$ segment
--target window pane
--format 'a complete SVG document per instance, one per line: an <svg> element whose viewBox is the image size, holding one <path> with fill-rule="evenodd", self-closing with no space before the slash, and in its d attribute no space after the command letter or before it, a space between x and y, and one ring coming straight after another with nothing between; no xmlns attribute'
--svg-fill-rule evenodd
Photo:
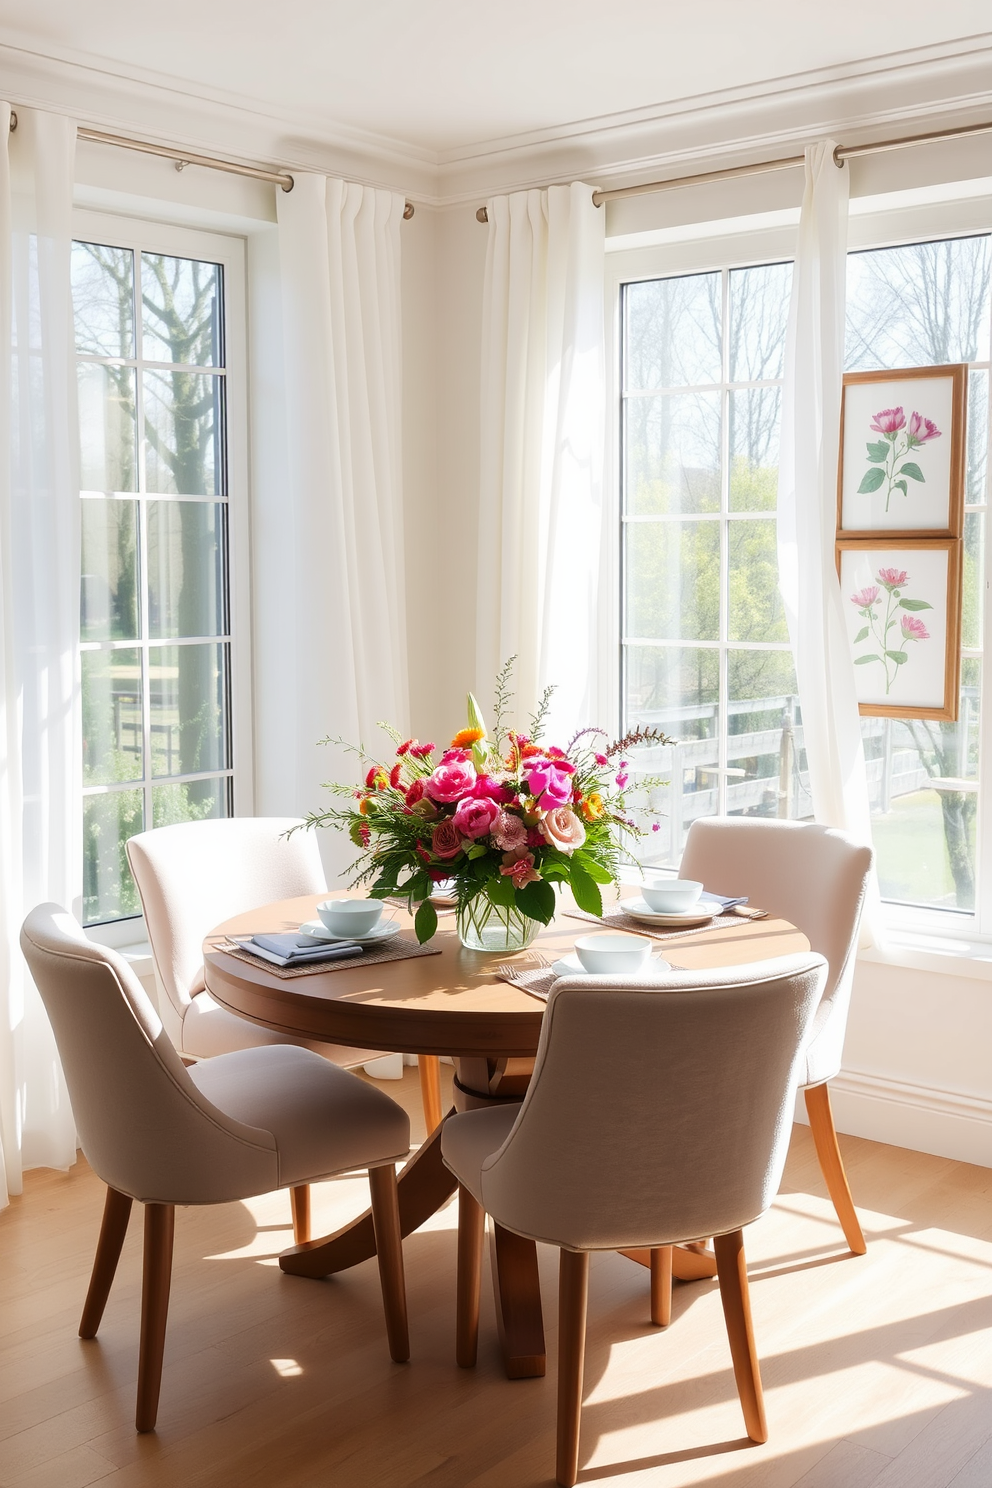
<svg viewBox="0 0 992 1488"><path fill-rule="evenodd" d="M803 748L796 680L791 652L728 651L728 756L727 809L730 814L767 816L800 819L812 816L807 768Z"/></svg>
<svg viewBox="0 0 992 1488"><path fill-rule="evenodd" d="M719 639L719 563L720 520L703 519L695 521L632 522L626 525L627 595L627 635L648 639L684 639L709 641Z"/></svg>
<svg viewBox="0 0 992 1488"><path fill-rule="evenodd" d="M176 775L226 769L228 764L226 737L226 646L217 644L153 647L150 658L152 775L158 776Z"/></svg>
<svg viewBox="0 0 992 1488"><path fill-rule="evenodd" d="M211 503L178 501L148 502L148 563L149 631L152 638L217 635L224 632L223 507Z"/></svg>
<svg viewBox="0 0 992 1488"><path fill-rule="evenodd" d="M137 914L141 911L138 895L127 863L125 845L127 839L143 829L142 790L136 789L88 796L84 798L84 850L83 917L86 924Z"/></svg>
<svg viewBox="0 0 992 1488"><path fill-rule="evenodd" d="M222 424L223 379L216 375L174 371L150 371L143 374L146 458L146 490L156 493L188 495L221 495L222 470L219 448Z"/></svg>
<svg viewBox="0 0 992 1488"><path fill-rule="evenodd" d="M966 658L963 662L960 718L957 723L870 719L862 720L873 809L873 836L883 898L940 908L971 911L975 903L975 829L977 802L980 662Z"/></svg>
<svg viewBox="0 0 992 1488"><path fill-rule="evenodd" d="M106 357L133 358L134 349L133 256L130 250L74 241L71 256L72 293L77 349L80 353Z"/></svg>
<svg viewBox="0 0 992 1488"><path fill-rule="evenodd" d="M717 392L668 396L630 398L625 401L625 485L627 510L632 514L693 513L720 510L720 396Z"/></svg>
<svg viewBox="0 0 992 1488"><path fill-rule="evenodd" d="M142 253L143 355L147 360L202 366L222 366L220 326L221 287L219 266L193 260Z"/></svg>
<svg viewBox="0 0 992 1488"><path fill-rule="evenodd" d="M978 649L982 645L985 586L984 581L984 554L985 512L970 512L965 514L962 588L962 647Z"/></svg>
<svg viewBox="0 0 992 1488"><path fill-rule="evenodd" d="M81 639L85 641L138 639L137 507L135 502L89 497L81 503Z"/></svg>
<svg viewBox="0 0 992 1488"><path fill-rule="evenodd" d="M759 642L787 642L789 638L778 583L776 523L772 518L738 519L728 523L729 606L728 634L729 640Z"/></svg>
<svg viewBox="0 0 992 1488"><path fill-rule="evenodd" d="M228 801L229 781L221 776L212 779L186 782L154 787L152 791L153 824L155 828L184 822L229 816Z"/></svg>
<svg viewBox="0 0 992 1488"><path fill-rule="evenodd" d="M732 391L729 395L729 448L730 456L729 505L731 511L776 511L777 501L781 392L777 387Z"/></svg>
<svg viewBox="0 0 992 1488"><path fill-rule="evenodd" d="M659 389L720 382L721 376L721 293L719 273L633 283L625 288L626 315L625 380L626 389Z"/></svg>
<svg viewBox="0 0 992 1488"><path fill-rule="evenodd" d="M101 785L141 778L143 761L140 652L134 647L109 651L84 651L81 656L81 675L83 742L83 785Z"/></svg>
<svg viewBox="0 0 992 1488"><path fill-rule="evenodd" d="M967 419L967 436L965 502L969 504L984 504L987 499L986 482L988 458L989 418L989 373L983 369L970 372Z"/></svg>
<svg viewBox="0 0 992 1488"><path fill-rule="evenodd" d="M736 382L778 379L783 375L785 339L792 279L792 264L787 263L734 270L730 275L730 380Z"/></svg>
<svg viewBox="0 0 992 1488"><path fill-rule="evenodd" d="M849 254L847 280L847 370L912 367L989 359L990 240L987 236L918 244Z"/></svg>
<svg viewBox="0 0 992 1488"><path fill-rule="evenodd" d="M84 491L137 491L134 371L130 368L82 362L78 366L78 391L80 446L80 485Z"/></svg>

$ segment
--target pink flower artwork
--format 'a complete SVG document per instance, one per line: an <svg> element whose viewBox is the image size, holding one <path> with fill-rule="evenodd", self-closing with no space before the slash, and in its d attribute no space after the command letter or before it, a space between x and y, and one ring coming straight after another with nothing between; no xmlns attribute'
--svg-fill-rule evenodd
<svg viewBox="0 0 992 1488"><path fill-rule="evenodd" d="M906 422L903 407L897 407L883 410L875 414L870 425L871 430L888 435L893 435L904 427Z"/></svg>
<svg viewBox="0 0 992 1488"><path fill-rule="evenodd" d="M910 417L908 427L908 435L912 445L917 446L936 438L941 437L941 432L933 421L913 411Z"/></svg>
<svg viewBox="0 0 992 1488"><path fill-rule="evenodd" d="M883 437L867 443L867 459L870 467L865 473L858 488L858 495L870 495L885 489L885 513L889 512L891 498L895 492L907 498L911 483L926 483L926 475L917 460L905 458L942 434L933 421L915 410L911 413L908 424L902 406L880 410L873 417L868 428Z"/></svg>
<svg viewBox="0 0 992 1488"><path fill-rule="evenodd" d="M870 585L850 597L851 601L858 609L868 609L879 599L880 591L877 585Z"/></svg>
<svg viewBox="0 0 992 1488"><path fill-rule="evenodd" d="M930 639L930 634L921 620L914 615L903 615L901 619L901 627L903 636L906 640L923 641Z"/></svg>
<svg viewBox="0 0 992 1488"><path fill-rule="evenodd" d="M905 586L908 581L908 575L906 571L893 568L880 568L877 575L880 583L889 591Z"/></svg>
<svg viewBox="0 0 992 1488"><path fill-rule="evenodd" d="M900 668L910 661L909 653L899 645L899 632L903 643L928 641L931 637L925 625L914 612L933 609L929 601L905 596L904 591L911 582L907 571L892 567L877 569L878 584L868 585L849 597L865 623L853 638L855 667L880 663L883 667L886 696L890 692ZM868 642L870 649L859 653L858 648Z"/></svg>

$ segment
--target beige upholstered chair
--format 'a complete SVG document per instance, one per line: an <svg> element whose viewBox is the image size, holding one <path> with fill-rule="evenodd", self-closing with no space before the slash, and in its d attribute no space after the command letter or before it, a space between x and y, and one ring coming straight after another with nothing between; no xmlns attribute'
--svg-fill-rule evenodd
<svg viewBox="0 0 992 1488"><path fill-rule="evenodd" d="M742 818L697 819L689 830L680 870L681 876L703 882L709 891L727 896L747 894L752 904L787 919L804 932L812 948L825 956L829 966L828 981L806 1054L805 1070L800 1082L821 1170L851 1251L863 1255L867 1247L854 1206L837 1139L827 1084L840 1070L854 972L859 925L872 861L872 851L841 832L814 824Z"/></svg>
<svg viewBox="0 0 992 1488"><path fill-rule="evenodd" d="M288 829L302 825L300 818L229 818L176 824L138 834L127 842L128 861L140 895L159 988L160 1013L167 1033L181 1054L200 1059L244 1048L272 1044L300 1044L347 1068L378 1057L381 1052L297 1039L259 1027L221 1007L205 988L202 945L211 928L237 914L279 900L327 891L315 833L300 830L287 838ZM428 1131L440 1120L440 1087L437 1057L422 1057L421 1074ZM294 1205L298 1242L308 1238L305 1213Z"/></svg>
<svg viewBox="0 0 992 1488"><path fill-rule="evenodd" d="M96 1335L115 1272L134 1198L145 1204L144 1258L136 1420L139 1432L154 1429L160 1388L172 1263L175 1206L231 1202L357 1168L369 1168L374 1227L391 1357L400 1362L410 1357L395 1168L410 1146L407 1114L383 1093L310 1051L290 1046L243 1049L185 1069L137 978L117 953L88 942L71 916L53 903L33 909L22 927L21 946L54 1028L83 1152L108 1189L103 1223L79 1332L86 1339Z"/></svg>
<svg viewBox="0 0 992 1488"><path fill-rule="evenodd" d="M557 1480L567 1487L577 1480L589 1251L646 1248L652 1249L652 1321L666 1323L670 1316L671 1245L714 1235L719 1279L735 1373L749 1437L758 1442L767 1438L759 1370L751 1326L741 1228L764 1212L777 1191L789 1139L793 1102L805 1042L826 980L824 958L806 953L719 972L675 973L663 984L642 985L614 978L561 979L551 991L532 1080L522 1103L450 1115L442 1130L442 1159L459 1180L458 1362L470 1367L476 1356L483 1211L517 1235L560 1246L558 1425Z"/></svg>

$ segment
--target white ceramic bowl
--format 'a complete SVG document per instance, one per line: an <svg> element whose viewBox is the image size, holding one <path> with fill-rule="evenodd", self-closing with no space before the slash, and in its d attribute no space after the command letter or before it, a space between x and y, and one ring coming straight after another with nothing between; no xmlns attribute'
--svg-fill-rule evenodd
<svg viewBox="0 0 992 1488"><path fill-rule="evenodd" d="M643 969L649 958L652 949L651 942L644 937L612 932L602 932L581 937L576 940L574 949L579 961L586 972L599 975L623 975L634 974Z"/></svg>
<svg viewBox="0 0 992 1488"><path fill-rule="evenodd" d="M646 883L642 886L641 895L647 905L653 912L661 914L672 914L690 910L696 905L703 890L703 883L686 880L660 880L653 884Z"/></svg>
<svg viewBox="0 0 992 1488"><path fill-rule="evenodd" d="M333 935L365 937L373 931L381 916L383 906L381 901L372 899L344 898L324 901L317 905L317 913L325 926Z"/></svg>

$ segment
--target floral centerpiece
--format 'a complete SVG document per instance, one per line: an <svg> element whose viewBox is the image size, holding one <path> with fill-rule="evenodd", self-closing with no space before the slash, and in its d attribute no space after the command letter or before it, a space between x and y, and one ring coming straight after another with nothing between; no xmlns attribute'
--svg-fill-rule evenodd
<svg viewBox="0 0 992 1488"><path fill-rule="evenodd" d="M365 779L360 787L331 784L326 788L349 802L308 816L307 826L334 825L346 829L360 853L352 882L377 898L402 897L415 912L415 930L421 944L435 933L438 918L430 895L443 883L457 903L459 935L465 945L482 950L511 950L525 946L556 911L555 885L567 884L579 908L602 914L601 886L616 881L622 860L630 860L625 842L645 832L630 816L628 752L638 745L671 743L661 731L642 729L611 742L598 729L583 729L564 748L541 741L553 689L548 689L525 734L504 727L512 658L497 679L494 725L489 731L473 695L468 695L468 723L445 748L404 738L387 725L381 725L396 745L392 759L377 762L360 749ZM663 782L644 779L638 789L648 789Z"/></svg>

